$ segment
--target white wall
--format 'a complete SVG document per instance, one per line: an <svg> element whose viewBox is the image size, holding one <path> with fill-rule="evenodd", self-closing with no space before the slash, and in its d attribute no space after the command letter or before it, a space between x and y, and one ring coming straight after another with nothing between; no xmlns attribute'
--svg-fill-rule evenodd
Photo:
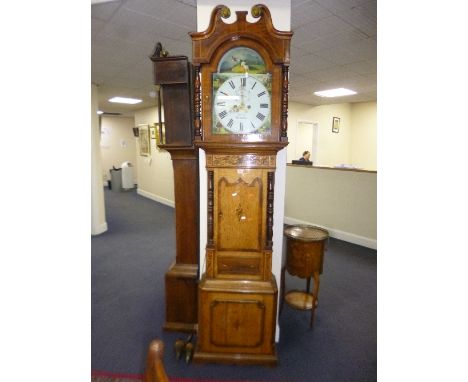
<svg viewBox="0 0 468 382"><path fill-rule="evenodd" d="M297 152L312 151L311 146L297 140L297 130L298 122L303 121L319 123L318 146L317 159L313 165L331 167L342 164L351 164L367 170L377 170L376 157L376 102L356 103L357 104L345 103L313 107L309 105L291 102L289 106L288 121L288 135L289 141L287 161L298 159ZM340 133L332 133L332 117L340 117Z"/></svg>
<svg viewBox="0 0 468 382"><path fill-rule="evenodd" d="M287 222L291 224L308 224L321 226L329 230L332 237L375 249L377 245L377 174L373 172L361 172L349 170L310 168L298 166L287 166L286 176L287 180L285 212Z"/></svg>
<svg viewBox="0 0 468 382"><path fill-rule="evenodd" d="M104 232L108 229L106 220L105 211L104 196L102 176L102 168L99 141L100 143L99 122L97 113L98 107L98 90L96 85L92 84L91 87L91 234L96 235Z"/></svg>
<svg viewBox="0 0 468 382"><path fill-rule="evenodd" d="M129 161L134 167L134 183L137 183L136 152L136 139L133 134L134 120L133 118L113 116L101 116L101 138L100 145L101 149L102 167L104 179L110 179L110 175L109 170L114 166L118 169L123 162Z"/></svg>
<svg viewBox="0 0 468 382"><path fill-rule="evenodd" d="M350 147L350 162L354 164L358 167L373 170L377 169L377 102L366 102L364 103L356 103L351 105L351 109L352 131Z"/></svg>
<svg viewBox="0 0 468 382"><path fill-rule="evenodd" d="M313 108L309 105L294 102L290 102L288 109L288 132L287 132L289 143L287 147L287 162L291 163L290 162L294 159L298 159L296 152L302 150L302 152L306 150L311 151L311 147L308 147L297 142L297 126L300 121L304 121L317 122L312 120L312 117L310 111Z"/></svg>
<svg viewBox="0 0 468 382"><path fill-rule="evenodd" d="M314 165L331 167L343 163L349 163L350 144L351 134L351 107L349 103L340 104L326 105L314 107L297 103L291 103L289 107L288 132L288 136L290 143L288 150L288 163L293 159L297 159L297 151L312 151L312 147L304 144L296 139L297 133L297 125L299 121L306 121L318 123L318 146L317 159ZM332 121L333 117L340 117L340 129L339 133L332 133Z"/></svg>
<svg viewBox="0 0 468 382"><path fill-rule="evenodd" d="M142 195L167 205L174 206L174 179L172 163L170 155L167 151L157 148L155 139L151 139L151 155L147 157L139 155L139 143L137 139L136 148L137 152L136 157L138 176L138 188L137 192ZM152 124L158 122L158 116L156 107L146 109L135 112L135 126L142 124Z"/></svg>

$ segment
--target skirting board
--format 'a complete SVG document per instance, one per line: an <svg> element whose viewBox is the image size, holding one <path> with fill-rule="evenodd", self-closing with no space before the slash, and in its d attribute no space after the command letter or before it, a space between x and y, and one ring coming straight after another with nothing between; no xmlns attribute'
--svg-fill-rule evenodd
<svg viewBox="0 0 468 382"><path fill-rule="evenodd" d="M139 188L137 188L137 193L142 196L146 197L155 201L171 207L174 208L175 208L175 202L157 195L141 189Z"/></svg>
<svg viewBox="0 0 468 382"><path fill-rule="evenodd" d="M335 229L333 229L323 226L322 225L304 221L297 219L284 216L284 224L299 224L314 225L326 229L329 233L331 237L348 242L355 244L373 249L377 249L377 240L361 236Z"/></svg>

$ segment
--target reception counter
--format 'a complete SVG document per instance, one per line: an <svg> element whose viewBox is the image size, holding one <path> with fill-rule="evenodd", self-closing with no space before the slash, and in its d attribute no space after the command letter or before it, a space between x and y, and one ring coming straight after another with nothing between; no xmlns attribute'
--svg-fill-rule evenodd
<svg viewBox="0 0 468 382"><path fill-rule="evenodd" d="M286 170L285 219L285 224L308 224L320 226L328 230L331 236L349 242L375 249L377 248L377 172L357 169L294 165L288 164Z"/></svg>

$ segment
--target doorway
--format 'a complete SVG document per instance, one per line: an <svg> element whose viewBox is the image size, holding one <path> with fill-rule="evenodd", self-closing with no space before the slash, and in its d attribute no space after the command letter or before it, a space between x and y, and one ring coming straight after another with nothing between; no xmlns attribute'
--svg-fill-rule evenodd
<svg viewBox="0 0 468 382"><path fill-rule="evenodd" d="M303 121L299 121L297 126L296 145L296 149L295 158L299 158L302 157L303 152L307 150L311 152L311 156L310 160L316 164L318 160L318 122Z"/></svg>

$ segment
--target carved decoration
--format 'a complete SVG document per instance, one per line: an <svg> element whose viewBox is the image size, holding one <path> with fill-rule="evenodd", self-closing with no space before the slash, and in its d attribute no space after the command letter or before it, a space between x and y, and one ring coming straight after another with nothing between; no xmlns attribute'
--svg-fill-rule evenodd
<svg viewBox="0 0 468 382"><path fill-rule="evenodd" d="M241 32L243 38L256 41L265 47L275 64L289 63L290 59L289 45L293 32L279 31L273 25L271 15L269 9L264 5L258 4L252 9L253 17L258 18L258 22L250 23L246 20L247 15L247 11L236 11L237 19L235 23L225 23L222 19L224 6L220 5L215 8L212 13L209 26L207 30L202 32L194 32L190 34L192 38L193 64L205 63L209 63L216 49L225 42L238 39ZM268 39L264 39L267 34Z"/></svg>
<svg viewBox="0 0 468 382"><path fill-rule="evenodd" d="M280 137L281 141L287 141L288 115L288 99L289 77L289 69L287 66L283 66L283 76L282 97L282 101L281 124L281 133Z"/></svg>
<svg viewBox="0 0 468 382"><path fill-rule="evenodd" d="M154 52L150 58L152 59L156 58L167 57L169 54L162 46L161 42L157 42Z"/></svg>
<svg viewBox="0 0 468 382"><path fill-rule="evenodd" d="M272 256L272 252L270 251L265 251L264 254L264 261L263 278L264 280L268 280L271 276L271 272Z"/></svg>
<svg viewBox="0 0 468 382"><path fill-rule="evenodd" d="M213 246L214 244L213 238L214 234L213 224L214 224L213 210L214 204L214 173L211 169L211 171L207 171L208 175L208 214L207 218L208 222L208 237L207 241L208 241L207 245L209 246Z"/></svg>
<svg viewBox="0 0 468 382"><path fill-rule="evenodd" d="M266 246L268 249L272 249L273 225L273 216L274 194L274 172L268 172L267 189L267 233Z"/></svg>
<svg viewBox="0 0 468 382"><path fill-rule="evenodd" d="M195 140L202 140L202 132L201 125L202 127L201 114L201 90L200 71L200 67L195 65L194 84L194 130Z"/></svg>
<svg viewBox="0 0 468 382"><path fill-rule="evenodd" d="M233 155L228 155L208 154L206 157L206 166L209 167L248 168L276 168L276 155L259 155L255 154L239 155L231 154Z"/></svg>
<svg viewBox="0 0 468 382"><path fill-rule="evenodd" d="M209 278L213 278L214 276L214 265L213 267L214 261L214 251L210 249L209 248L206 252L206 276Z"/></svg>
<svg viewBox="0 0 468 382"><path fill-rule="evenodd" d="M230 17L231 13L230 8L229 8L226 6L222 6L221 11L221 17L226 19Z"/></svg>
<svg viewBox="0 0 468 382"><path fill-rule="evenodd" d="M257 18L259 18L262 14L262 5L256 5L251 8L251 13L252 17Z"/></svg>

